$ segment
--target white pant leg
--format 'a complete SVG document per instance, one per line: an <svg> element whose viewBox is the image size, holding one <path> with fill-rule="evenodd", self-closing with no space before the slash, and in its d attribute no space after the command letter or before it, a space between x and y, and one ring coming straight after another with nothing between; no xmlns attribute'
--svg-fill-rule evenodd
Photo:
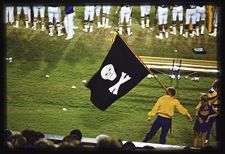
<svg viewBox="0 0 225 154"><path fill-rule="evenodd" d="M132 15L130 13L126 13L125 16L125 22L128 23L129 23L130 19L130 15Z"/></svg>
<svg viewBox="0 0 225 154"><path fill-rule="evenodd" d="M85 21L88 20L89 15L89 11L86 9L85 8L84 15L84 19Z"/></svg>
<svg viewBox="0 0 225 154"><path fill-rule="evenodd" d="M33 14L34 18L38 18L38 6L33 6Z"/></svg>
<svg viewBox="0 0 225 154"><path fill-rule="evenodd" d="M183 20L183 6L180 6L178 9L178 20L181 21Z"/></svg>
<svg viewBox="0 0 225 154"><path fill-rule="evenodd" d="M150 15L150 9L151 9L150 5L146 5L145 8L145 15Z"/></svg>
<svg viewBox="0 0 225 154"><path fill-rule="evenodd" d="M17 13L17 15L20 15L21 14L22 6L18 6L16 7Z"/></svg>
<svg viewBox="0 0 225 154"><path fill-rule="evenodd" d="M107 5L103 7L103 13L110 15L108 14L110 14L111 6L109 5Z"/></svg>
<svg viewBox="0 0 225 154"><path fill-rule="evenodd" d="M201 16L200 20L203 21L205 20L206 15L206 11L204 5L201 9Z"/></svg>
<svg viewBox="0 0 225 154"><path fill-rule="evenodd" d="M73 27L73 21L74 13L69 14L67 15L68 17L68 23L67 21L68 27L68 36L73 36L74 32Z"/></svg>
<svg viewBox="0 0 225 154"><path fill-rule="evenodd" d="M5 23L8 23L9 21L9 7L6 7L5 10Z"/></svg>
<svg viewBox="0 0 225 154"><path fill-rule="evenodd" d="M65 30L68 36L69 31L68 33L69 30L67 29L69 29L68 24L68 19L69 21L68 16L68 15L65 14L64 20L64 24Z"/></svg>
<svg viewBox="0 0 225 154"><path fill-rule="evenodd" d="M196 24L196 9L190 9L192 10L191 13L191 18L192 24Z"/></svg>
<svg viewBox="0 0 225 154"><path fill-rule="evenodd" d="M54 16L56 23L59 22L60 22L60 13L58 12L54 12L53 16Z"/></svg>
<svg viewBox="0 0 225 154"><path fill-rule="evenodd" d="M178 12L177 7L173 7L172 14L172 21L176 21L178 14Z"/></svg>
<svg viewBox="0 0 225 154"><path fill-rule="evenodd" d="M163 17L163 22L161 23L166 24L167 24L168 16L168 8L164 8Z"/></svg>
<svg viewBox="0 0 225 154"><path fill-rule="evenodd" d="M125 13L124 9L121 9L120 14L120 23L122 24L124 22L125 18Z"/></svg>
<svg viewBox="0 0 225 154"><path fill-rule="evenodd" d="M157 10L158 24L161 25L163 24L163 9L160 7L159 6Z"/></svg>
<svg viewBox="0 0 225 154"><path fill-rule="evenodd" d="M29 9L28 11L29 7L25 6L23 6L23 9L24 15L28 15L28 14Z"/></svg>
<svg viewBox="0 0 225 154"><path fill-rule="evenodd" d="M145 5L140 5L140 16L143 17L145 16Z"/></svg>
<svg viewBox="0 0 225 154"><path fill-rule="evenodd" d="M99 5L97 5L95 11L96 9L96 16L100 16L101 6Z"/></svg>
<svg viewBox="0 0 225 154"><path fill-rule="evenodd" d="M89 20L92 21L94 20L94 10L92 10L94 9L90 10L89 14L90 18Z"/></svg>
<svg viewBox="0 0 225 154"><path fill-rule="evenodd" d="M45 6L41 6L39 12L40 10L40 17L43 18L45 17Z"/></svg>
<svg viewBox="0 0 225 154"><path fill-rule="evenodd" d="M28 7L28 18L29 24L31 21L31 9L32 8Z"/></svg>
<svg viewBox="0 0 225 154"><path fill-rule="evenodd" d="M50 23L53 23L53 7L48 7L48 18Z"/></svg>
<svg viewBox="0 0 225 154"><path fill-rule="evenodd" d="M190 23L191 17L191 9L187 9L186 11L185 20L185 25L188 25Z"/></svg>

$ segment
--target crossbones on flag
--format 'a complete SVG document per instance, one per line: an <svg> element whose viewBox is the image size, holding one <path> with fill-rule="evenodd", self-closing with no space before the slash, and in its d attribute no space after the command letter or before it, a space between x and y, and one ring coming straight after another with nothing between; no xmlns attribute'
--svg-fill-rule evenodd
<svg viewBox="0 0 225 154"><path fill-rule="evenodd" d="M108 53L99 70L95 74L89 81L86 86L91 90L91 97L90 99L94 105L98 108L103 111L107 109L111 104L121 97L127 93L141 81L145 77L150 73L143 64L139 61L134 53L130 50L126 44L119 35L117 35Z"/></svg>

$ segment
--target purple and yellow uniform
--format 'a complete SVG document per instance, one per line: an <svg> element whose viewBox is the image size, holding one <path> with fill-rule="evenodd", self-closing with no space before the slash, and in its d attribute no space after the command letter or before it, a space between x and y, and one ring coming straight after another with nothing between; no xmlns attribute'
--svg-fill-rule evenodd
<svg viewBox="0 0 225 154"><path fill-rule="evenodd" d="M147 133L143 142L146 142L152 139L152 138L156 133L159 128L162 127L162 129L159 142L161 144L165 144L166 142L166 136L168 132L171 127L172 122L172 118L174 115L174 108L176 108L181 114L186 115L189 117L191 117L186 108L185 108L181 105L180 101L169 95L164 95L158 99L152 110L148 113L148 117L151 118L154 116L158 113L158 115L152 126L151 130Z"/></svg>
<svg viewBox="0 0 225 154"><path fill-rule="evenodd" d="M207 120L211 114L212 115L214 113L212 107L212 105L208 104L206 105L201 105L198 111L198 115L197 115L198 117L195 122L194 129L196 131L205 132L209 131L210 127L210 123L212 122Z"/></svg>

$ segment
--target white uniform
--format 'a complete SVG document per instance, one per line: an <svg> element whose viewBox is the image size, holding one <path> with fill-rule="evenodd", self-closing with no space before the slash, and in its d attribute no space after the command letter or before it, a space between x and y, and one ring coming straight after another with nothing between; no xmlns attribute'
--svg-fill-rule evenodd
<svg viewBox="0 0 225 154"><path fill-rule="evenodd" d="M103 12L102 17L102 27L107 28L111 28L111 25L110 27L108 21L109 23L109 17L111 6L109 5L103 5L102 7L103 11L102 14Z"/></svg>
<svg viewBox="0 0 225 154"><path fill-rule="evenodd" d="M31 12L30 7L26 6L17 6L16 8L17 12L17 16L16 23L14 26L15 28L19 28L20 15L21 15L22 10L23 8L23 12L25 17L25 26L26 24L25 28L29 28L29 21L31 21L31 14L30 16Z"/></svg>
<svg viewBox="0 0 225 154"><path fill-rule="evenodd" d="M172 30L171 34L176 35L176 22L178 18L180 24L180 26L179 24L180 28L180 36L183 32L183 6L181 5L174 5L172 11L172 16L173 28L173 32Z"/></svg>
<svg viewBox="0 0 225 154"><path fill-rule="evenodd" d="M168 38L169 36L167 30L167 26L168 20L167 22L168 18L168 6L166 5L159 5L157 9L158 24L160 28L161 27L165 29L165 37ZM156 35L156 38L161 39L163 39L163 30L161 29L159 29L159 35Z"/></svg>
<svg viewBox="0 0 225 154"><path fill-rule="evenodd" d="M40 13L41 23L41 30L44 31L45 29L44 16L45 18L45 6L33 6L33 14L34 16L33 25L32 29L35 30L36 30L36 26L38 21L37 17L38 19L38 13Z"/></svg>
<svg viewBox="0 0 225 154"><path fill-rule="evenodd" d="M196 5L188 5L186 10L185 21L185 32L184 37L187 38L188 38L188 26L190 23L191 22L192 22L193 28L193 30L195 30L196 20ZM189 35L192 37L194 36L194 31L191 31L193 32Z"/></svg>
<svg viewBox="0 0 225 154"><path fill-rule="evenodd" d="M163 5L159 6L158 7L157 11L158 19L158 24L161 25L167 24L168 20L167 22L168 18L168 7L166 6L161 6Z"/></svg>
<svg viewBox="0 0 225 154"><path fill-rule="evenodd" d="M119 34L122 35L122 30L124 21L126 23L128 36L130 36L132 33L130 29L130 22L131 10L131 6L127 5L123 5L121 8L120 12L120 16L119 23L120 23L119 30Z"/></svg>
<svg viewBox="0 0 225 154"><path fill-rule="evenodd" d="M187 25L191 22L193 23L191 24L196 24L196 6L194 5L190 5L190 7L186 9L185 24Z"/></svg>
<svg viewBox="0 0 225 154"><path fill-rule="evenodd" d="M60 22L61 10L59 6L49 6L48 9L49 27L49 35L52 36L53 36L53 19L55 19L56 26L57 28L58 36L62 36L64 34L62 33L61 32L61 27Z"/></svg>
<svg viewBox="0 0 225 154"><path fill-rule="evenodd" d="M74 11L73 6L65 6L64 12L65 10L64 24L67 35L66 40L68 40L72 39L74 34L75 34L73 27L74 27L73 21L74 15L75 14Z"/></svg>
<svg viewBox="0 0 225 154"><path fill-rule="evenodd" d="M6 16L5 21L6 23L10 23L13 24L14 20L14 7L12 6L7 6L6 9Z"/></svg>
<svg viewBox="0 0 225 154"><path fill-rule="evenodd" d="M89 28L89 32L92 32L93 31L93 27L94 13L95 6L93 5L86 5L84 9L84 27L83 31L86 32L88 32L88 28Z"/></svg>
<svg viewBox="0 0 225 154"><path fill-rule="evenodd" d="M140 5L140 9L141 23L141 27L144 28L145 28L145 19L146 21L146 27L148 28L149 27L150 19L150 10L151 6L149 5Z"/></svg>
<svg viewBox="0 0 225 154"><path fill-rule="evenodd" d="M199 36L199 29L200 23L201 21L201 33L200 34L203 35L204 33L204 26L205 28L204 23L206 15L206 10L204 5L200 6L197 6L196 9L196 21L197 25L196 30L196 35Z"/></svg>
<svg viewBox="0 0 225 154"><path fill-rule="evenodd" d="M43 18L45 17L45 6L33 6L33 12L34 18L38 18L38 13L40 13L40 17Z"/></svg>
<svg viewBox="0 0 225 154"><path fill-rule="evenodd" d="M102 27L100 21L101 5L96 5L95 8L96 16L97 24L97 28L98 28Z"/></svg>

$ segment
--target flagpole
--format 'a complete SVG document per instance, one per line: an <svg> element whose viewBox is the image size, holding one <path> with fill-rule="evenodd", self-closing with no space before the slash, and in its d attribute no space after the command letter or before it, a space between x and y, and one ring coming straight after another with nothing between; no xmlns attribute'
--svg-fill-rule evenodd
<svg viewBox="0 0 225 154"><path fill-rule="evenodd" d="M118 35L125 43L130 50L138 59L148 71L149 73L149 74L153 75L156 80L162 87L162 89L163 87L165 91L169 94L168 90L167 89L162 83L156 76L146 65L146 63L145 65L143 61L139 56L138 54L137 56L137 54L132 51L134 50L131 50L131 49L128 45L126 41L119 35Z"/></svg>

